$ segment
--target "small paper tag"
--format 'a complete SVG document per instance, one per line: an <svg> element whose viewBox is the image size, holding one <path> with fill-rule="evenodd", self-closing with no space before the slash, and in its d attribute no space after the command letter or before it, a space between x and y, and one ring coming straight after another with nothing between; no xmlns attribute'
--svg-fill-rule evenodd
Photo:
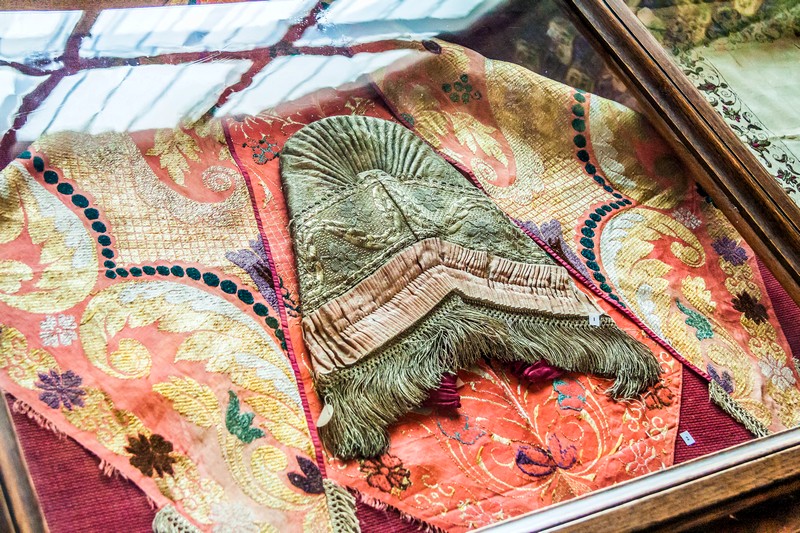
<svg viewBox="0 0 800 533"><path fill-rule="evenodd" d="M691 446L696 443L695 442L694 438L692 436L689 432L690 431L685 431L680 433L680 436L687 446Z"/></svg>
<svg viewBox="0 0 800 533"><path fill-rule="evenodd" d="M331 404L325 404L316 423L316 427L322 427L326 425L332 418L334 409Z"/></svg>
<svg viewBox="0 0 800 533"><path fill-rule="evenodd" d="M589 325L595 327L599 327L600 325L600 314L595 313L591 313L588 317L589 321Z"/></svg>

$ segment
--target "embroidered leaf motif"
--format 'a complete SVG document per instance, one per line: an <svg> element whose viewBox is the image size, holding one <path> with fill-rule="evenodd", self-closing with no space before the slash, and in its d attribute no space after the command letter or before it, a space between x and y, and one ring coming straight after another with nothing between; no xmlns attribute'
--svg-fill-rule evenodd
<svg viewBox="0 0 800 533"><path fill-rule="evenodd" d="M450 115L457 140L475 154L478 146L488 155L500 161L504 166L508 166L508 160L499 143L492 136L496 129L481 123L472 116L465 113L457 112Z"/></svg>
<svg viewBox="0 0 800 533"><path fill-rule="evenodd" d="M194 139L180 129L172 130L157 130L155 137L154 147L147 151L146 155L159 157L159 163L161 167L166 169L174 182L182 187L185 183L184 175L189 169L187 158L192 161L200 161L197 155L200 151Z"/></svg>
<svg viewBox="0 0 800 533"><path fill-rule="evenodd" d="M292 484L307 493L312 494L320 494L324 492L323 479L320 471L317 465L313 462L301 456L297 456L298 463L304 475L293 472L286 474Z"/></svg>
<svg viewBox="0 0 800 533"><path fill-rule="evenodd" d="M226 426L229 432L237 437L243 442L247 444L253 442L255 439L263 437L265 434L261 429L252 427L252 424L255 414L251 412L240 413L240 405L238 397L233 391L229 391L229 396L230 400L226 414Z"/></svg>
<svg viewBox="0 0 800 533"><path fill-rule="evenodd" d="M700 312L708 314L713 313L716 309L717 304L712 299L712 295L711 291L706 289L705 279L698 277L686 276L681 283L683 293L691 305Z"/></svg>
<svg viewBox="0 0 800 533"><path fill-rule="evenodd" d="M695 334L698 340L709 339L713 337L713 333L710 322L701 314L682 305L680 301L676 298L676 303L678 307L687 317L685 323L696 330Z"/></svg>
<svg viewBox="0 0 800 533"><path fill-rule="evenodd" d="M153 384L153 390L173 402L174 409L185 418L194 424L206 428L212 427L218 418L219 408L219 402L211 389L207 386L201 384L190 378L172 378L167 382Z"/></svg>

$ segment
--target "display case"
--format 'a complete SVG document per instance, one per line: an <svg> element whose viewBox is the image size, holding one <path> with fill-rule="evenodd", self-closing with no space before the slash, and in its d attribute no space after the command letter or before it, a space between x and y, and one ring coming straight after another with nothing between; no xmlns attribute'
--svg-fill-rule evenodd
<svg viewBox="0 0 800 533"><path fill-rule="evenodd" d="M10 0L0 13L0 382L6 401L0 411L1 530L17 531L469 531L620 530L726 528L720 519L797 491L800 383L795 357L800 355L800 254L797 121L786 102L797 76L797 10L792 2L663 2L608 0L438 0L433 2L352 0L27 2Z"/></svg>

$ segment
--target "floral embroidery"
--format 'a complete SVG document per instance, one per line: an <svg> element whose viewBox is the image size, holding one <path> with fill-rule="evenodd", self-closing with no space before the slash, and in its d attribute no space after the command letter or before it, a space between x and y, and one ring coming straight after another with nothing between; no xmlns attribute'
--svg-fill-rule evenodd
<svg viewBox="0 0 800 533"><path fill-rule="evenodd" d="M465 423L457 430L450 434L443 428L441 420L437 420L436 424L443 435L460 443L467 446L475 444L480 438L487 434L485 431L474 427L470 427L469 420L469 416L465 416Z"/></svg>
<svg viewBox="0 0 800 533"><path fill-rule="evenodd" d="M790 368L771 356L770 356L759 361L759 366L765 378L769 379L774 386L780 390L787 390L795 384L796 380Z"/></svg>
<svg viewBox="0 0 800 533"><path fill-rule="evenodd" d="M185 174L189 172L189 165L186 159L196 162L200 162L199 154L200 150L194 138L177 127L173 130L158 130L155 135L153 148L147 151L145 155L158 157L160 166L167 170L172 180L178 185L185 186Z"/></svg>
<svg viewBox="0 0 800 533"><path fill-rule="evenodd" d="M572 410L577 411L582 411L586 402L586 391L582 384L576 380L568 380L556 379L553 383L553 388L558 395L557 402L560 409Z"/></svg>
<svg viewBox="0 0 800 533"><path fill-rule="evenodd" d="M230 261L244 270L251 278L256 285L263 298L268 302L273 309L278 310L278 298L275 291L273 283L273 278L267 254L262 238L259 235L258 239L249 241L251 249L246 249L229 252L226 253L226 258Z"/></svg>
<svg viewBox="0 0 800 533"><path fill-rule="evenodd" d="M51 315L46 317L40 324L40 338L44 346L51 346L55 347L60 345L69 346L79 337L76 332L77 326L74 316L68 315L60 314L56 316Z"/></svg>
<svg viewBox="0 0 800 533"><path fill-rule="evenodd" d="M278 144L268 141L263 134L260 140L256 141L255 140L242 144L242 147L252 149L252 159L257 164L262 165L280 156L280 149Z"/></svg>
<svg viewBox="0 0 800 533"><path fill-rule="evenodd" d="M672 217L679 222L689 229L695 229L699 227L702 221L696 216L690 210L686 208L679 208L672 212Z"/></svg>
<svg viewBox="0 0 800 533"><path fill-rule="evenodd" d="M548 439L548 449L538 445L530 446L521 446L517 451L515 462L518 468L527 475L535 477L545 477L551 475L558 469L568 470L577 464L578 459L576 446L572 445L564 447L557 435L551 435Z"/></svg>
<svg viewBox="0 0 800 533"><path fill-rule="evenodd" d="M652 387L643 395L645 406L650 410L655 410L671 406L674 401L674 392L662 381L661 381Z"/></svg>
<svg viewBox="0 0 800 533"><path fill-rule="evenodd" d="M287 476L292 484L307 493L312 494L320 494L324 492L323 479L319 467L313 461L297 455L298 464L303 474L299 474L294 472L288 473Z"/></svg>
<svg viewBox="0 0 800 533"><path fill-rule="evenodd" d="M226 427L230 433L234 435L244 443L248 444L261 437L265 436L264 431L258 428L252 427L252 424L255 414L251 412L240 413L240 404L238 396L233 391L229 391L229 404L226 413Z"/></svg>
<svg viewBox="0 0 800 533"><path fill-rule="evenodd" d="M484 509L484 506L488 506L494 503L490 501L483 501L481 502L475 502L471 505L465 505L460 516L466 523L467 527L472 528L476 528L488 525L493 524L506 518L502 508L494 512Z"/></svg>
<svg viewBox="0 0 800 533"><path fill-rule="evenodd" d="M165 474L173 474L173 465L177 460L169 454L173 451L173 445L159 434L154 434L149 437L140 433L138 437L134 436L128 436L128 445L124 450L133 455L130 459L130 464L138 469L146 476L150 477L156 474L161 478Z"/></svg>
<svg viewBox="0 0 800 533"><path fill-rule="evenodd" d="M473 91L473 87L469 82L469 78L467 74L462 74L459 78L459 80L451 84L449 82L442 85L443 91L448 94L451 101L455 103L461 102L465 104L469 103L470 99L479 100L482 98L481 94L478 90Z"/></svg>
<svg viewBox="0 0 800 533"><path fill-rule="evenodd" d="M43 390L39 397L45 404L54 409L58 409L62 404L67 410L72 410L74 406L84 407L83 397L87 393L80 386L82 383L82 378L70 370L60 375L56 370L50 370L49 373L38 373L39 381L34 384Z"/></svg>
<svg viewBox="0 0 800 533"><path fill-rule="evenodd" d="M713 333L711 325L707 318L698 312L686 307L676 298L676 303L678 307L687 317L685 323L696 330L695 335L698 340L709 339L713 337Z"/></svg>
<svg viewBox="0 0 800 533"><path fill-rule="evenodd" d="M734 241L726 236L724 236L712 242L712 246L716 252L728 262L735 266L739 266L745 263L748 257L746 251Z"/></svg>
<svg viewBox="0 0 800 533"><path fill-rule="evenodd" d="M380 457L375 459L365 460L360 462L360 471L366 475L366 479L369 485L384 492L399 496L401 492L411 486L410 475L410 471L404 467L400 458L387 453Z"/></svg>
<svg viewBox="0 0 800 533"><path fill-rule="evenodd" d="M707 365L707 370L712 379L720 385L728 394L732 394L734 390L734 384L733 379L731 375L728 371L723 371L720 375L717 371L711 364Z"/></svg>
<svg viewBox="0 0 800 533"><path fill-rule="evenodd" d="M758 324L765 323L768 319L768 315L765 306L758 302L758 299L754 298L750 293L744 291L732 300L733 307L738 311L744 313L745 317Z"/></svg>

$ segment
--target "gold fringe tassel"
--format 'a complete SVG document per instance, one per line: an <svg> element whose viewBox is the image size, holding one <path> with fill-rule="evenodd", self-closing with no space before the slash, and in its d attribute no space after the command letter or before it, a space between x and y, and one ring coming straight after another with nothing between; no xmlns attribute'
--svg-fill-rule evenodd
<svg viewBox="0 0 800 533"><path fill-rule="evenodd" d="M342 459L375 457L384 452L388 445L387 427L399 418L422 404L429 392L437 387L445 373L471 367L482 357L504 362L523 361L531 363L542 360L569 371L617 378L608 393L616 397L633 397L659 380L659 363L646 347L619 329L609 317L603 317L598 327L591 327L587 317L561 317L489 308L454 294L391 345L351 366L333 373L316 375L318 390L325 403L333 407L333 416L327 424L319 428L319 434L331 452Z"/></svg>
<svg viewBox="0 0 800 533"><path fill-rule="evenodd" d="M333 533L360 533L360 528L356 513L356 501L354 496L343 487L334 482L329 479L324 479L323 484L327 501L330 519Z"/></svg>
<svg viewBox="0 0 800 533"><path fill-rule="evenodd" d="M167 505L157 512L152 524L153 533L201 533L199 529L192 524L184 517L171 505Z"/></svg>
<svg viewBox="0 0 800 533"><path fill-rule="evenodd" d="M756 437L763 437L772 434L767 427L766 427L749 412L742 408L717 382L712 380L709 384L709 391L710 399L741 424Z"/></svg>

